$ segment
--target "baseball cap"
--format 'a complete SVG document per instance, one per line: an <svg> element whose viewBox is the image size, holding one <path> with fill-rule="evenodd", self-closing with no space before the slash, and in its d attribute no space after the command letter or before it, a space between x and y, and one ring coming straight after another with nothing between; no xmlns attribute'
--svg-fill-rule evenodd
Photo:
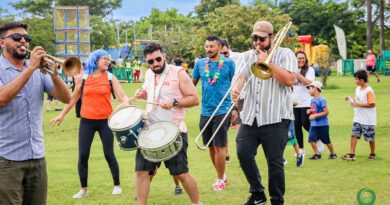
<svg viewBox="0 0 390 205"><path fill-rule="evenodd" d="M262 37L266 37L269 34L273 34L273 27L271 23L267 21L258 21L254 24L253 29L252 36L257 35Z"/></svg>
<svg viewBox="0 0 390 205"><path fill-rule="evenodd" d="M317 88L321 91L322 91L323 86L321 82L317 81L313 81L311 84L307 85L308 90L310 86L313 86Z"/></svg>

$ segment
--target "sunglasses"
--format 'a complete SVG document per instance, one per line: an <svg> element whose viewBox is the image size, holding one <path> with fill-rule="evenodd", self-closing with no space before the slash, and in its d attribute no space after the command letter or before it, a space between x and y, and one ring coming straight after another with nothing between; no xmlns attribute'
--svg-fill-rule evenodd
<svg viewBox="0 0 390 205"><path fill-rule="evenodd" d="M227 56L229 53L230 52L221 52L222 55Z"/></svg>
<svg viewBox="0 0 390 205"><path fill-rule="evenodd" d="M158 62L161 62L162 61L162 57L156 57L158 58L148 60L147 62L149 65L153 65L155 60Z"/></svg>
<svg viewBox="0 0 390 205"><path fill-rule="evenodd" d="M21 41L22 38L24 38L26 42L30 42L32 39L32 37L31 36L27 34L22 34L24 35L17 33L15 33L8 36L2 38L4 39L10 37L15 41L17 42Z"/></svg>
<svg viewBox="0 0 390 205"><path fill-rule="evenodd" d="M252 39L255 43L256 42L259 40L261 41L259 42L264 42L267 38L268 37L263 37L255 35L252 37Z"/></svg>

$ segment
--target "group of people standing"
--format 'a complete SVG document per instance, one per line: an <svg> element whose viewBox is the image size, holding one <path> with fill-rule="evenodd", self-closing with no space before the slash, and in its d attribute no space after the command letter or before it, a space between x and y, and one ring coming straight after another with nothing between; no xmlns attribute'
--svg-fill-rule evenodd
<svg viewBox="0 0 390 205"><path fill-rule="evenodd" d="M205 53L207 57L198 59L191 78L182 67L168 64L163 48L159 44L151 43L144 48L144 56L148 67L142 87L135 92L134 96L154 103L146 106L149 122L170 121L178 127L183 141L183 147L178 154L164 163L173 177L181 183L193 204L202 204L198 185L194 176L189 173L187 151L188 143L188 131L185 121L186 110L199 104L200 100L195 86L201 81L202 97L199 127L202 132L204 146L211 141L208 147L211 161L216 171L216 180L211 186L214 191L224 191L228 185L225 164L227 154L228 130L231 122L240 118L240 126L236 140L238 160L249 185L250 196L245 204L267 204L267 199L256 160L258 146L262 145L268 167L270 202L274 204L284 204L285 183L284 162L283 155L288 139L289 128L293 120L298 146L303 150L303 140L302 127L310 132L309 139L315 151L315 143L319 140L327 144L333 154L328 134L330 128L313 129L309 121L320 120L326 122L327 110L326 101L319 99L317 103L311 97L318 99L323 86L314 80L314 70L307 65L307 57L302 51L295 55L291 49L280 47L276 49L269 64L272 70L272 77L267 80L252 77L251 65L256 62L264 62L268 57L274 38L273 25L266 21L259 21L254 24L251 35L253 48L241 54L230 51L228 43L215 36L210 36L205 39ZM67 104L60 114L49 122L53 125L59 125L78 100L83 99L80 113L78 170L81 188L72 198L81 198L88 195L88 159L94 135L98 132L102 141L104 154L113 178L113 195L122 193L119 168L113 149L114 136L107 122L113 110L111 95L117 96L120 102L125 103L130 101L120 85L118 79L106 70L110 62L109 54L103 50L97 50L91 53L81 73L75 76L75 88L71 96L66 85L58 75L41 73L38 68L45 53L42 47L33 48L29 61L25 60L27 54L20 46L28 46L32 39L27 32L27 25L19 22L7 22L0 26L0 46L4 49L0 59L0 148L0 204L46 204L47 186L47 178L42 129L42 115L43 93L47 92L60 101ZM147 204L151 181L161 164L149 161L137 150L135 161L137 203L141 205ZM356 146L356 140L367 128L364 123L355 124L351 147L351 152L344 157L352 159ZM365 93L358 94L364 99L361 103L353 102L355 107L375 104L370 90L370 97L364 100ZM365 78L359 75L354 77L364 86ZM304 152L299 150L296 157L302 157ZM223 101L225 94L230 91L229 95ZM232 103L234 107L230 113Z"/></svg>

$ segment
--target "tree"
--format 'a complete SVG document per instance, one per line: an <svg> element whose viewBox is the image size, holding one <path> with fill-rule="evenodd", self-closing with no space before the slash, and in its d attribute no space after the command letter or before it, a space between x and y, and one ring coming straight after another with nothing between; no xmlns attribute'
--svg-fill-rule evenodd
<svg viewBox="0 0 390 205"><path fill-rule="evenodd" d="M91 37L90 41L91 45L91 50L101 49L111 47L109 46L117 45L116 30L115 32L116 27L115 22L111 20L104 20L103 17L95 16L91 16L90 20L91 30L91 34L90 32Z"/></svg>
<svg viewBox="0 0 390 205"><path fill-rule="evenodd" d="M263 19L270 21L274 26L275 33L285 25L291 18L287 14L281 14L279 9L270 10L265 6L251 6L229 5L222 8L218 8L212 13L207 14L203 22L203 26L197 28L196 36L197 36L193 53L195 55L203 54L204 52L203 46L207 36L212 35L217 35L228 40L232 48L236 49L240 51L245 51L252 47L252 42L250 37L254 23L258 20Z"/></svg>
<svg viewBox="0 0 390 205"><path fill-rule="evenodd" d="M113 10L121 7L122 0L109 0L111 1L103 0L55 0L55 5L68 5L77 6L75 5L84 6L88 6L90 9L90 14L93 15L106 17L106 16L111 14ZM38 0L40 1L32 0L20 0L16 2L11 4L15 9L20 10L24 13L28 13L34 15L43 17L50 16L52 11L52 0Z"/></svg>
<svg viewBox="0 0 390 205"><path fill-rule="evenodd" d="M203 19L205 15L209 14L207 13L212 13L214 12L216 8L223 7L227 6L232 4L237 5L239 4L239 0L201 0L201 3L195 7L195 12L201 20L202 19Z"/></svg>
<svg viewBox="0 0 390 205"><path fill-rule="evenodd" d="M366 0L367 4L367 39L366 37L367 44L367 48L370 50L372 50L373 46L372 35L373 26L372 25L372 4L371 0Z"/></svg>

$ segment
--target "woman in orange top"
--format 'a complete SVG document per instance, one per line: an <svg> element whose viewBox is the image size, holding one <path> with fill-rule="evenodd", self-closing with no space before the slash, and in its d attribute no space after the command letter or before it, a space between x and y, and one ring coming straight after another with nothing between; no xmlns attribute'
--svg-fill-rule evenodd
<svg viewBox="0 0 390 205"><path fill-rule="evenodd" d="M81 184L81 188L79 192L72 197L75 198L81 198L88 195L87 181L88 175L88 161L92 142L96 131L98 131L103 145L104 154L110 168L114 183L114 188L111 194L122 194L122 188L120 187L119 172L119 167L113 149L113 134L108 125L108 119L112 112L111 97L111 87L109 77L112 74L106 71L110 62L109 54L103 50L95 50L91 54L86 62L84 70L84 78L82 73L75 77L75 88L70 102L59 115L50 121L50 125L60 125L64 117L72 108L82 95L81 117L79 129L79 149L78 170ZM112 75L112 88L114 92L118 97L120 102L127 102L128 98L121 87L116 77ZM82 82L85 79L83 89Z"/></svg>

